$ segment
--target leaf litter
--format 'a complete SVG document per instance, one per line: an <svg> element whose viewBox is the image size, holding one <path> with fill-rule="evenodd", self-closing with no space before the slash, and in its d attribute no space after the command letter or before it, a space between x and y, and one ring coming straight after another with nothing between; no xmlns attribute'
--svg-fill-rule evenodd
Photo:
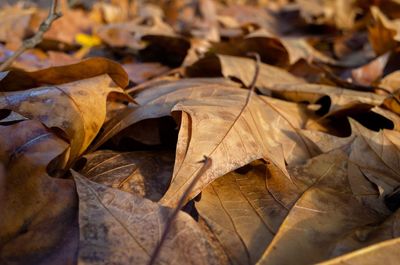
<svg viewBox="0 0 400 265"><path fill-rule="evenodd" d="M382 1L303 0L261 1L208 0L139 1L116 0L103 2L83 1L53 1L62 14L41 37L40 43L13 60L0 75L0 264L351 264L396 264L399 258L400 158L399 37L400 3L394 0ZM0 3L0 62L4 62L30 38L35 38L39 26L49 13L49 5L41 1Z"/></svg>

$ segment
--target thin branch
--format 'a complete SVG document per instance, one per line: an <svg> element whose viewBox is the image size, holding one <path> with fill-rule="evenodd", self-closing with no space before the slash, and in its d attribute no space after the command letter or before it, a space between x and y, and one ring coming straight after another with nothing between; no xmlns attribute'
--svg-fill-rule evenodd
<svg viewBox="0 0 400 265"><path fill-rule="evenodd" d="M50 8L48 16L41 24L37 33L32 37L23 41L22 45L5 61L0 65L0 72L5 70L6 69L22 54L27 50L33 48L37 45L43 40L43 35L50 29L52 22L61 17L61 13L57 12L58 0L53 0Z"/></svg>
<svg viewBox="0 0 400 265"><path fill-rule="evenodd" d="M151 258L148 264L149 265L154 265L157 258L160 252L161 248L167 237L169 231L173 223L181 209L184 205L190 193L196 184L200 179L204 172L210 168L212 164L212 159L208 157L204 156L204 160L198 162L200 163L204 163L196 175L181 197L176 208L174 210L167 222L166 226L164 230L161 238L153 252L151 256Z"/></svg>

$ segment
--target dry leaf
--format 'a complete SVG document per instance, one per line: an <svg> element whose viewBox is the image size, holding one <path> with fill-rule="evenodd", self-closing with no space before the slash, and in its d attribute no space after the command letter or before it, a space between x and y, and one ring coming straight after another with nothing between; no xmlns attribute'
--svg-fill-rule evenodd
<svg viewBox="0 0 400 265"><path fill-rule="evenodd" d="M20 91L11 92L1 92L0 105L0 109L7 109L12 110L26 117L39 120L49 127L55 127L59 128L65 132L66 136L71 142L71 151L69 159L71 161L75 160L79 155L83 153L97 134L102 126L106 116L106 101L109 94L113 92L123 93L122 89L116 86L108 75L103 74L98 76L69 83L53 86L47 86ZM66 79L70 79L68 72L60 73L60 80L55 79L60 82ZM58 69L49 68L49 75ZM46 75L39 77L39 81L46 80ZM41 71L46 73L46 69ZM38 72L33 72L34 76ZM5 86L5 91L9 88ZM3 78L2 82L7 80Z"/></svg>
<svg viewBox="0 0 400 265"><path fill-rule="evenodd" d="M204 218L206 223L222 245L232 264L255 264L259 259L274 236L283 220L288 212L286 208L279 203L269 192L265 184L268 171L265 165L261 162L253 162L251 166L247 166L242 169L230 173L217 179L203 190L200 201L196 203L196 207L201 217ZM243 173L239 173L241 170L249 172ZM280 178L286 178L283 174Z"/></svg>
<svg viewBox="0 0 400 265"><path fill-rule="evenodd" d="M347 0L296 0L299 6L300 12L302 16L308 23L313 24L333 24L341 29L350 29L354 26L354 22L357 14L357 10L355 6L356 1L352 0L351 1Z"/></svg>
<svg viewBox="0 0 400 265"><path fill-rule="evenodd" d="M67 65L47 68L31 72L19 71L15 70L2 73L1 80L0 78L1 91L14 91L23 90L44 85L57 85L65 83L77 81L83 79L99 76L107 73L115 83L122 88L124 88L128 85L129 81L127 74L119 64L113 61L103 58L98 57L84 60L78 63Z"/></svg>
<svg viewBox="0 0 400 265"><path fill-rule="evenodd" d="M399 239L391 239L378 244L350 253L322 263L320 264L327 265L337 265L341 264L356 265L356 264L373 265L379 263L390 265L396 265L400 257L398 251L399 243Z"/></svg>
<svg viewBox="0 0 400 265"><path fill-rule="evenodd" d="M378 222L381 216L371 209L362 204L353 193L348 184L349 180L347 169L347 156L341 151L334 151L312 159L303 166L295 167L290 170L291 176L309 183L307 188L291 210L271 243L258 264L289 264L293 263L300 264L307 264L319 262L341 254L343 250L339 244L342 237L357 228L365 225Z"/></svg>
<svg viewBox="0 0 400 265"><path fill-rule="evenodd" d="M178 141L176 158L173 177L170 187L161 202L167 205L174 205L201 166L198 162L204 155L211 158L214 162L211 168L205 172L190 194L191 199L198 194L203 188L215 179L233 170L259 158L267 158L274 162L282 171L286 172L285 163L292 164L300 163L313 155L313 150L310 149L296 130L305 123L302 106L293 105L269 98L253 95L248 105L245 106L246 93L233 96L234 90L230 94L220 98L215 97L198 100L189 100L178 103L172 110L181 112L181 124ZM289 115L285 113L287 106L297 110ZM262 137L267 134L271 137Z"/></svg>
<svg viewBox="0 0 400 265"><path fill-rule="evenodd" d="M75 38L80 33L90 33L95 25L94 21L90 19L85 11L78 9L74 9L64 8L62 11L62 17L56 20L49 30L44 35L45 39L55 40L63 43L72 44L76 43Z"/></svg>
<svg viewBox="0 0 400 265"><path fill-rule="evenodd" d="M0 15L0 41L5 42L14 47L18 47L23 39L28 36L32 34L35 26L39 26L34 22L38 19L37 16L37 10L34 8L23 9L17 6L13 7L9 7L1 8Z"/></svg>
<svg viewBox="0 0 400 265"><path fill-rule="evenodd" d="M400 41L399 30L400 25L399 21L395 22L390 21L376 6L371 6L371 12L374 19L375 24L368 28L370 42L375 52L379 55L383 54L397 46L397 41Z"/></svg>
<svg viewBox="0 0 400 265"><path fill-rule="evenodd" d="M90 0L27 0L13 5L0 3L0 61L5 61L25 38L36 36L40 43L13 61L8 72L0 72L0 264L148 264L153 255L157 264L307 264L322 262L329 264L398 263L397 238L400 234L400 112L398 80L400 1L312 0L195 0L147 1L113 0L100 3ZM45 25L39 26L48 13L50 1L60 4L63 15L44 33ZM159 256L153 254L157 246L162 246ZM256 52L261 60L249 59Z"/></svg>
<svg viewBox="0 0 400 265"><path fill-rule="evenodd" d="M78 173L73 171L79 197L79 219L80 231L78 264L102 264L106 263L127 264L147 264L155 247L160 239L162 232L173 209L166 208L148 200L129 193L110 188L90 181ZM227 264L226 257L219 255L219 250L202 233L197 223L185 213L180 213L171 228L156 263L167 264Z"/></svg>
<svg viewBox="0 0 400 265"><path fill-rule="evenodd" d="M0 264L24 264L28 261L37 264L73 264L76 260L76 252L78 245L78 230L77 217L78 203L74 185L71 180L54 178L49 176L46 169L51 169L50 162L67 150L69 144L58 138L50 131L38 122L34 121L25 121L9 126L0 126L0 159L3 166L1 178L0 200Z"/></svg>
<svg viewBox="0 0 400 265"><path fill-rule="evenodd" d="M171 179L173 168L174 154L170 152L127 152L123 153L103 150L89 154L84 157L87 161L85 167L79 172L92 181L114 188L129 192L154 201L158 201L162 197L166 190Z"/></svg>
<svg viewBox="0 0 400 265"><path fill-rule="evenodd" d="M218 55L214 56L209 56L199 60L187 69L187 74L190 76L211 76L220 73L226 78L232 77L241 80L247 87L251 84L253 77L254 79L255 67L254 60L248 59L247 58L224 55ZM267 93L268 89L272 89L276 86L282 84L300 84L305 83L305 81L292 75L283 69L266 64L261 64L260 66L259 75L256 82L256 87L265 94Z"/></svg>

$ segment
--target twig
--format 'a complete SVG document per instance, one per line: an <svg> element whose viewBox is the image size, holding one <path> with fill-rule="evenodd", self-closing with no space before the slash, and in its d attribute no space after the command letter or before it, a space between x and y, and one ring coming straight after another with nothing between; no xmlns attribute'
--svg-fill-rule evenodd
<svg viewBox="0 0 400 265"><path fill-rule="evenodd" d="M149 265L154 265L157 258L160 252L162 246L165 241L169 231L173 223L181 209L184 205L186 201L187 198L197 182L198 182L200 178L204 173L207 170L211 167L212 163L212 159L208 157L204 156L204 160L198 162L203 163L204 163L194 178L181 197L176 208L174 210L167 222L166 226L164 230L161 238L153 252L151 256L151 258L148 264Z"/></svg>
<svg viewBox="0 0 400 265"><path fill-rule="evenodd" d="M50 29L52 22L61 17L61 13L57 12L58 0L53 0L49 12L48 16L41 24L37 33L32 37L23 41L22 45L8 58L0 65L0 72L3 71L9 67L13 62L15 60L28 49L32 49L42 41L44 33L48 31Z"/></svg>

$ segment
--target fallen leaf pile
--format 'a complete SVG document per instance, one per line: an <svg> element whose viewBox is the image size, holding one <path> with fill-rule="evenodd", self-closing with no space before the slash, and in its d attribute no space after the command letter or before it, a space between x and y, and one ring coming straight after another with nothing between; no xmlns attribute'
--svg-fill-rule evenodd
<svg viewBox="0 0 400 265"><path fill-rule="evenodd" d="M64 15L51 26L38 46L25 52L5 71L0 73L0 264L308 264L398 264L400 259L400 39L400 1L300 0L219 1L209 0L134 1L64 1L59 7ZM12 54L26 38L31 37L48 12L48 4L10 1L0 8L0 63Z"/></svg>

